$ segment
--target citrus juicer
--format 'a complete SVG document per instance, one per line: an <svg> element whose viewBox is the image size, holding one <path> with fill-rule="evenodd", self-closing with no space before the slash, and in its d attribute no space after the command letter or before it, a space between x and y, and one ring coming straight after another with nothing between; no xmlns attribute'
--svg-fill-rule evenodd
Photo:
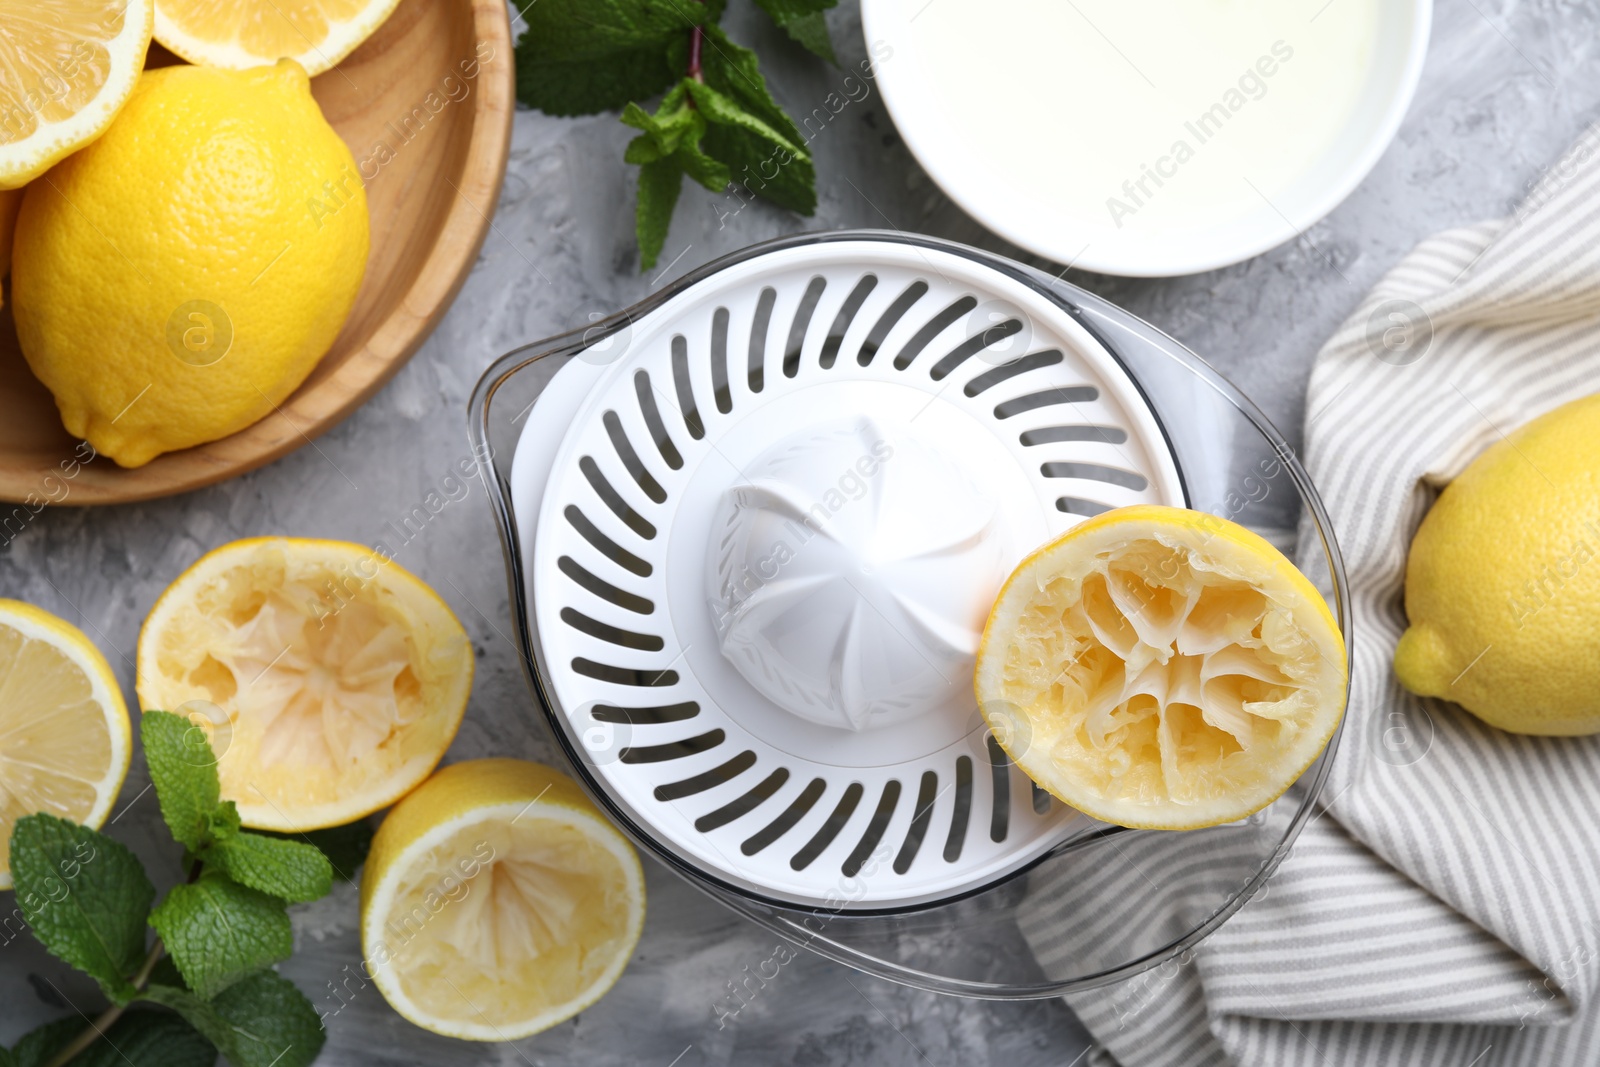
<svg viewBox="0 0 1600 1067"><path fill-rule="evenodd" d="M876 231L846 231L769 241L706 266L619 315L502 357L474 392L471 431L501 527L517 635L540 713L595 800L645 848L734 909L828 956L891 979L941 991L1000 997L1045 996L1130 974L1183 950L1241 905L1274 868L1312 807L1338 738L1284 798L1245 822L1184 834L1152 834L1105 826L1051 799L1013 767L976 710L970 676L981 629L1000 583L1026 553L1086 517L1133 502L1200 507L1242 522L1298 503L1325 550L1325 575L1346 631L1342 567L1320 503L1289 448L1246 399L1170 338L1094 296L1013 261L948 242ZM1108 907L1137 920L1106 925Z"/></svg>

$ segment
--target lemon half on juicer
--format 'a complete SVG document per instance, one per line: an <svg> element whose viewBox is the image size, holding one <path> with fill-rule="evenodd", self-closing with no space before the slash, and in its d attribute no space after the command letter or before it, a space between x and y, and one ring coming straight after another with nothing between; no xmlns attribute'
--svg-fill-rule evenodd
<svg viewBox="0 0 1600 1067"><path fill-rule="evenodd" d="M1345 647L1335 620L1315 587L1271 544L1235 523L1187 509L1142 505L1112 510L1082 523L1026 558L1001 589L976 659L976 690L980 708L1002 746L1028 777L1066 803L1103 821L1141 829L1191 829L1234 821L1256 812L1281 795L1324 749L1344 710L1347 677Z"/></svg>

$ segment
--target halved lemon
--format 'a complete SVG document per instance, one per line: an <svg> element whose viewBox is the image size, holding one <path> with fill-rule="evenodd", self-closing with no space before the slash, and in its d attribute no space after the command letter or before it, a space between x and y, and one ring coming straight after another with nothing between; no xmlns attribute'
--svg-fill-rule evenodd
<svg viewBox="0 0 1600 1067"><path fill-rule="evenodd" d="M375 984L400 1015L431 1032L479 1042L513 1040L545 1030L584 1010L610 989L625 967L641 934L645 908L644 876L634 848L601 814L573 781L548 766L511 759L486 759L449 765L394 807L375 836L360 885L362 948Z"/></svg>
<svg viewBox="0 0 1600 1067"><path fill-rule="evenodd" d="M138 693L143 707L183 713L208 733L218 764L223 797L236 801L244 825L274 830L299 831L349 823L394 802L427 777L449 745L461 722L473 678L473 649L458 619L432 589L377 550L342 541L257 537L224 545L198 560L165 590L145 620L137 647Z"/></svg>
<svg viewBox="0 0 1600 1067"><path fill-rule="evenodd" d="M1191 829L1243 819L1278 798L1324 749L1344 710L1347 676L1344 642L1334 619L1317 589L1276 548L1249 530L1221 518L1183 509L1143 505L1113 510L1082 523L1028 557L1004 584L991 614L978 652L975 683L980 708L1000 744L1031 779L1069 805L1104 821L1137 828Z"/></svg>
<svg viewBox="0 0 1600 1067"><path fill-rule="evenodd" d="M97 829L106 821L128 770L131 753L131 726L119 686L104 656L78 628L47 612L20 601L0 599L0 889L12 888L8 843L17 820L42 811Z"/></svg>
<svg viewBox="0 0 1600 1067"><path fill-rule="evenodd" d="M18 188L103 132L130 95L143 66L154 22L151 0L0 0L0 146L0 188Z"/></svg>
<svg viewBox="0 0 1600 1067"><path fill-rule="evenodd" d="M399 0L155 0L154 37L166 48L195 64L240 69L275 63L281 58L294 58L312 77L332 68L376 31L391 14Z"/></svg>

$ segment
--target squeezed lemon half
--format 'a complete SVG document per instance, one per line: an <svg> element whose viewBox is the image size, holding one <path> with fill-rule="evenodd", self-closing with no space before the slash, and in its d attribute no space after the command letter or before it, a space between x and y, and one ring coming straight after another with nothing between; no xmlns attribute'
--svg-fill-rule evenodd
<svg viewBox="0 0 1600 1067"><path fill-rule="evenodd" d="M1313 585L1272 545L1241 526L1200 512L1144 505L1118 509L1086 521L1029 556L1005 583L989 618L977 658L975 681L979 707L1002 746L1028 777L1069 805L1107 822L1138 828L1189 829L1230 822L1260 810L1283 793L1325 747L1343 713L1347 676L1343 639L1326 604Z"/></svg>
<svg viewBox="0 0 1600 1067"><path fill-rule="evenodd" d="M48 612L16 600L0 599L0 890L12 887L8 845L17 820L42 811L97 829L105 822L130 765L131 731L128 713L116 680L102 654L80 630Z"/></svg>
<svg viewBox="0 0 1600 1067"><path fill-rule="evenodd" d="M447 766L394 807L377 833L364 868L361 891L362 944L368 970L386 999L405 1018L429 1031L469 1040L505 1042L542 1031L586 1009L612 986L628 962L642 930L645 906L643 872L631 844L603 817L573 781L548 766L512 759L484 759Z"/></svg>
<svg viewBox="0 0 1600 1067"><path fill-rule="evenodd" d="M138 693L144 708L179 712L207 731L216 754L223 796L236 802L244 825L286 832L346 824L394 802L426 778L453 739L466 707L474 666L471 644L456 617L432 589L397 564L365 546L329 540L258 538L232 542L202 557L166 589L145 620L138 645Z"/></svg>

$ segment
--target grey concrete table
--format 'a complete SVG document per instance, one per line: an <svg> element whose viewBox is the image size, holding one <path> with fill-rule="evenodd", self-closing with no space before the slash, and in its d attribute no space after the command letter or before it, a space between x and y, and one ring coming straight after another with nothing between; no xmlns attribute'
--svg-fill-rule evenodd
<svg viewBox="0 0 1600 1067"><path fill-rule="evenodd" d="M909 156L876 94L850 105L814 140L821 204L814 220L726 199L687 185L659 270L641 276L632 242L632 174L619 160L629 132L610 116L565 121L520 111L508 176L486 245L460 298L418 356L370 403L325 437L267 468L220 486L165 501L97 510L49 509L0 554L0 595L27 599L78 623L100 643L132 696L132 655L140 622L163 586L201 553L236 537L269 534L333 537L398 547L398 560L438 588L469 628L480 660L468 716L447 760L504 753L557 762L548 737L529 735L511 709L529 698L512 641L500 551L481 487L445 507L414 536L394 536L403 519L469 454L464 432L467 397L482 369L498 354L621 308L686 270L757 240L804 229L870 226L920 231L1015 255L949 202ZM1298 443L1309 363L1320 344L1388 266L1432 231L1506 213L1537 174L1579 134L1600 106L1600 7L1571 0L1441 0L1422 86L1397 141L1353 197L1301 238L1233 269L1160 282L1068 275L1166 329L1229 375ZM900 988L805 954L789 964L736 1016L719 1028L715 1005L774 952L775 937L731 915L648 859L650 901L645 936L629 969L606 1000L563 1026L511 1046L461 1044L411 1028L360 978L355 887L339 885L328 899L295 910L296 957L283 968L328 1016L324 1065L417 1063L701 1067L708 1064L1069 1066L1080 1061L1091 1040L1060 1002L1002 1004L950 999ZM96 994L22 936L0 946L0 1042L69 1010L61 996L92 1010ZM810 60L740 1L725 20L734 38L758 46L777 96L795 113L807 113L835 88L841 73ZM170 882L179 876L137 758L110 830ZM854 5L847 0L830 20L846 66L866 54ZM996 77L976 60L967 77Z"/></svg>

